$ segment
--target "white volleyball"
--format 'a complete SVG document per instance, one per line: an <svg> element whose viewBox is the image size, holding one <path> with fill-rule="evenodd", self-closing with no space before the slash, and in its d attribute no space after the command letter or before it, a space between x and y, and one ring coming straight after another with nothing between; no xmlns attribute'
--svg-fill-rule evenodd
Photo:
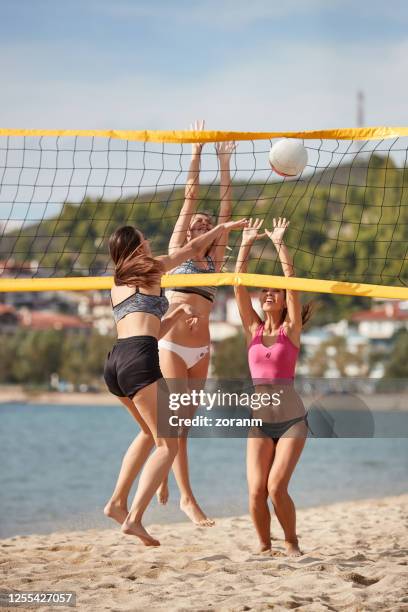
<svg viewBox="0 0 408 612"><path fill-rule="evenodd" d="M300 140L289 138L283 138L272 145L269 155L269 161L273 170L279 174L285 176L296 176L302 173L307 164L308 158L307 151L303 144Z"/></svg>

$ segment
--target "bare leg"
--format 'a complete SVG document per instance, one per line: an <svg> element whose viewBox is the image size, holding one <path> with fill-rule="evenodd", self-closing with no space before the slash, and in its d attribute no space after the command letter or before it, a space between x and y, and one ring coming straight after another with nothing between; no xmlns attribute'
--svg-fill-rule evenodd
<svg viewBox="0 0 408 612"><path fill-rule="evenodd" d="M194 496L189 479L188 456L188 440L187 435L183 435L179 440L179 450L173 465L173 470L180 492L180 508L194 524L204 527L209 527L215 524L214 520L207 517L200 507Z"/></svg>
<svg viewBox="0 0 408 612"><path fill-rule="evenodd" d="M123 523L128 513L127 501L130 490L135 479L141 469L154 445L154 439L147 425L138 413L133 401L126 397L120 399L141 427L141 431L136 437L128 449L123 459L121 468L114 491L110 499L107 503L104 509L104 514L121 524Z"/></svg>
<svg viewBox="0 0 408 612"><path fill-rule="evenodd" d="M208 518L198 503L195 497L190 483L188 457L188 431L186 431L179 437L179 450L173 466L173 470L180 492L180 508L194 524L204 527L210 527L215 524L214 520ZM199 391L204 387L209 365L209 354L188 370L188 383L190 392L194 390ZM189 416L193 417L196 410L196 406L191 406Z"/></svg>
<svg viewBox="0 0 408 612"><path fill-rule="evenodd" d="M136 494L129 513L122 526L122 532L129 535L134 535L140 538L144 544L156 546L161 544L149 535L141 524L143 514L161 482L167 476L177 452L178 443L177 438L157 438L157 403L158 383L154 383L138 392L135 402L139 413L154 437L156 448L146 462L140 477Z"/></svg>
<svg viewBox="0 0 408 612"><path fill-rule="evenodd" d="M166 477L159 486L158 490L157 491L157 497L159 504L164 505L166 505L168 501L169 497L168 478L169 477Z"/></svg>
<svg viewBox="0 0 408 612"><path fill-rule="evenodd" d="M256 437L249 435L247 442L247 477L249 493L249 508L251 517L258 535L260 545L259 549L261 553L271 549L270 523L271 519L268 504L268 487L267 489L268 476L274 456L275 450L275 444L270 438Z"/></svg>
<svg viewBox="0 0 408 612"><path fill-rule="evenodd" d="M214 525L214 521L208 518L199 505L194 496L190 482L188 460L188 448L187 431L185 431L179 439L179 449L173 464L173 471L180 493L180 508L194 524L201 526L210 526ZM173 352L165 349L160 349L160 362L162 371L170 386L172 378L176 383L178 392L184 391L189 392L188 388L180 389L183 380L187 381L190 380L196 389L202 388L203 384L197 385L197 380L204 382L207 376L209 361L209 355L202 359L191 369L187 370L184 360ZM163 482L158 494L160 497L167 484ZM195 413L192 411L191 416Z"/></svg>
<svg viewBox="0 0 408 612"><path fill-rule="evenodd" d="M171 391L171 392L180 393L188 392L187 384L182 382L187 380L188 372L184 360L173 352L163 348L159 348L160 367ZM168 482L168 478L167 476L158 487L157 494L158 501L161 505L167 503L169 497ZM173 465L173 471L176 460L176 459Z"/></svg>
<svg viewBox="0 0 408 612"><path fill-rule="evenodd" d="M298 556L302 554L299 549L296 531L296 513L294 504L288 492L288 488L289 482L305 444L305 437L281 437L276 445L275 456L269 475L268 482L268 491L274 507L276 515L282 527L285 537L285 545L288 553L292 556Z"/></svg>

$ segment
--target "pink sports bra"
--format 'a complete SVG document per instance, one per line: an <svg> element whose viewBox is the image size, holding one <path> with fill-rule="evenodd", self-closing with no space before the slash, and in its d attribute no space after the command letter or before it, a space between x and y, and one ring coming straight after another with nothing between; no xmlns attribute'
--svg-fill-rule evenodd
<svg viewBox="0 0 408 612"><path fill-rule="evenodd" d="M263 343L263 339L264 324L261 324L258 328L255 335L250 344L248 350L248 362L252 378L257 381L274 379L283 380L293 380L298 356L299 350L288 337L283 327L280 327L278 337L272 346L266 347Z"/></svg>

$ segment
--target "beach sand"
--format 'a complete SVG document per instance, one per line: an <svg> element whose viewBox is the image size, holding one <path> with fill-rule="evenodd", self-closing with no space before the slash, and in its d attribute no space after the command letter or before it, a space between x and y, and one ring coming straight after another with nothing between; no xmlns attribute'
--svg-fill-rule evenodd
<svg viewBox="0 0 408 612"><path fill-rule="evenodd" d="M281 531L274 517L272 525L274 556L256 553L256 537L249 517L219 519L213 528L198 528L188 523L149 526L150 532L161 540L162 546L158 548L146 548L130 537L122 535L119 528L12 537L0 542L0 561L2 590L71 590L77 593L77 609L81 611L145 611L161 610L180 611L299 610L396 611L408 610L408 495L344 503L298 511L298 531L304 556L297 558L285 557ZM40 607L36 610L69 609Z"/></svg>

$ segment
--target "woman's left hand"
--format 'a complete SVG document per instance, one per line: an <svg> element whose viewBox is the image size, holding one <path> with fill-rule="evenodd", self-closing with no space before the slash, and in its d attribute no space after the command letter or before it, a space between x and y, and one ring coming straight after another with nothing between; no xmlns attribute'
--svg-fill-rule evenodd
<svg viewBox="0 0 408 612"><path fill-rule="evenodd" d="M279 216L278 220L273 219L273 229L272 231L264 229L265 234L272 240L273 244L279 246L283 244L283 237L286 230L290 222L285 219L287 218L280 218Z"/></svg>
<svg viewBox="0 0 408 612"><path fill-rule="evenodd" d="M219 142L215 143L215 147L217 155L219 159L221 164L229 164L232 155L236 149L236 143L231 141L224 142Z"/></svg>

